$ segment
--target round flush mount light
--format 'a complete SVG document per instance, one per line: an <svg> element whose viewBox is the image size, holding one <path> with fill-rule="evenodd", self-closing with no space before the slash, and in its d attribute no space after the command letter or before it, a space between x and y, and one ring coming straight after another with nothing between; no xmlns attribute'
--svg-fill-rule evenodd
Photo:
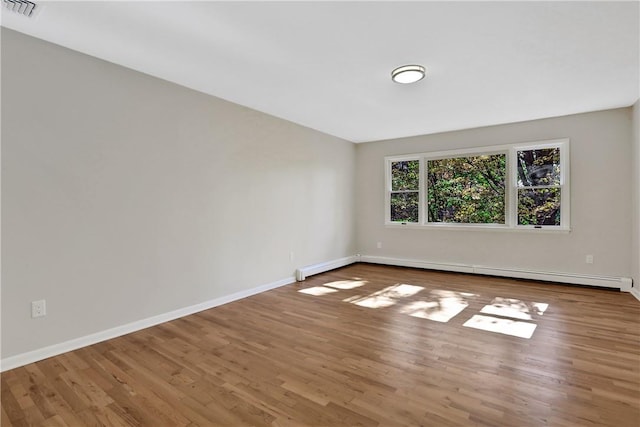
<svg viewBox="0 0 640 427"><path fill-rule="evenodd" d="M393 70L391 74L392 80L397 83L405 84L417 82L425 77L425 67L418 65L404 65Z"/></svg>

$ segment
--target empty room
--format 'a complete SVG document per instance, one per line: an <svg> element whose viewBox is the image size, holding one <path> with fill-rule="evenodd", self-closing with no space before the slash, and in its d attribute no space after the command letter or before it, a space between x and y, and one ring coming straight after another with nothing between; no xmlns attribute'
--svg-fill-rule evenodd
<svg viewBox="0 0 640 427"><path fill-rule="evenodd" d="M1 426L273 426L493 426L498 427L585 426L638 427L640 417L640 1L578 1L388 1L49 1L1 0L1 301L0 334Z"/></svg>

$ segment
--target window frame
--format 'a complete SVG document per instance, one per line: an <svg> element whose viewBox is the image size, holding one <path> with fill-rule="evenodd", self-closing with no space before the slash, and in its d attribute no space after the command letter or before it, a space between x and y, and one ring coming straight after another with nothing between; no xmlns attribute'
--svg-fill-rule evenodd
<svg viewBox="0 0 640 427"><path fill-rule="evenodd" d="M538 232L570 232L570 138L561 138L559 139L536 141L431 152L409 154L385 157L385 211L384 222L386 227L395 227L449 230L517 231ZM433 222L428 222L428 188L427 171L428 161L441 159L490 155L505 154L506 167L505 190L505 224ZM517 175L517 151L552 148L560 148L560 197L561 221L559 226L553 225L519 225L517 215L518 194ZM392 191L391 166L393 162L419 160L418 223L391 220L391 194L399 191Z"/></svg>
<svg viewBox="0 0 640 427"><path fill-rule="evenodd" d="M529 230L533 229L536 230L544 229L549 230L570 231L570 203L569 142L569 138L522 144L515 144L510 152L511 159L508 165L511 176L511 201L512 205L510 211L512 224L518 229ZM518 224L518 190L525 187L518 187L517 180L517 152L538 149L548 149L551 148L559 148L560 152L560 184L557 186L549 186L549 188L560 188L560 225L522 225Z"/></svg>
<svg viewBox="0 0 640 427"><path fill-rule="evenodd" d="M410 155L408 156L397 156L385 158L385 181L386 185L385 194L385 204L387 208L385 210L385 224L394 225L398 225L402 224L407 225L419 225L423 224L423 217L424 213L421 207L422 189L424 185L423 160L419 155ZM391 195L394 193L412 193L417 191L418 195L418 222L391 221ZM415 161L419 161L419 175L418 190L412 190L394 191L392 188L392 163L407 161Z"/></svg>

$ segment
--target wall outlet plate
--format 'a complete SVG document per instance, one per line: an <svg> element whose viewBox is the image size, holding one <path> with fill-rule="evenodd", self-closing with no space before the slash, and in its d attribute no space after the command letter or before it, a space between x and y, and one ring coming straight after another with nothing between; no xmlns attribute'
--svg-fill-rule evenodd
<svg viewBox="0 0 640 427"><path fill-rule="evenodd" d="M31 306L31 317L33 318L42 317L46 315L46 301L44 300L39 300L37 301L32 301Z"/></svg>

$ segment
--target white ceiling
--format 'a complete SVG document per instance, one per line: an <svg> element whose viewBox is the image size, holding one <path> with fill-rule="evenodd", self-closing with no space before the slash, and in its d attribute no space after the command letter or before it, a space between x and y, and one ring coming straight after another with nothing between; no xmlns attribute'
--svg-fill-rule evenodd
<svg viewBox="0 0 640 427"><path fill-rule="evenodd" d="M543 118L632 105L639 98L639 2L209 2L75 2L40 2L36 17L29 18L2 11L3 26L331 134L355 142L378 140ZM416 63L427 67L427 78L413 85L401 85L391 82L390 71L397 66Z"/></svg>

